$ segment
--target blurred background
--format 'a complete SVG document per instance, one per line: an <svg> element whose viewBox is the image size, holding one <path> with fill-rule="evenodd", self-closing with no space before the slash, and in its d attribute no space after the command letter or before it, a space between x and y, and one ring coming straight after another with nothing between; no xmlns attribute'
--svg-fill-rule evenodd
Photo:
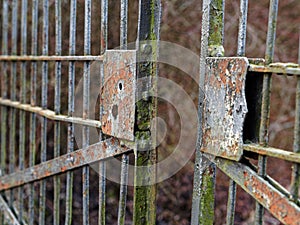
<svg viewBox="0 0 300 225"><path fill-rule="evenodd" d="M200 51L202 2L196 0L162 0L162 11L161 40L175 43L184 47L199 55ZM190 223L191 211L194 159L194 155L190 160L180 171L170 178L158 184L157 205L157 225L171 224L178 225L186 225ZM269 137L271 146L292 150L294 117L295 113L295 95L296 81L295 77L281 76L274 75L272 89L270 129ZM274 61L291 62L297 63L300 21L300 0L285 0L279 2L279 11ZM246 57L264 58L268 15L269 0L249 0L246 53ZM159 152L159 160L166 158L174 149L178 141L180 130L179 116L174 107L167 102L159 99L158 116L164 120L167 128L167 134L158 148ZM224 47L226 56L235 56L237 49L237 37L239 13L239 0L227 0L225 8L225 28ZM178 69L168 65L161 64L158 75L172 80L178 84L186 91L197 106L199 92L197 83L186 74ZM215 212L215 225L222 225L225 221L228 186L229 179L219 170L217 172ZM254 209L255 201L238 187L235 224L252 224L254 219ZM268 158L267 173L288 189L290 184L291 164L277 159ZM108 49L119 47L119 22L120 8L117 1L109 1L109 20ZM117 210L119 191L119 184L107 180L107 224L115 224L117 220ZM100 1L93 1L92 9L92 40L91 47L93 55L100 55ZM74 187L73 218L74 224L80 223L82 218L81 199L81 170L74 170ZM76 55L83 55L84 31L84 0L77 0L77 11ZM91 224L96 224L98 212L98 174L91 169L90 180L95 180L90 187L90 214ZM62 55L68 55L69 47L69 32L70 12L68 0L62 0L63 17L62 26ZM129 8L128 43L136 40L138 14L138 0L129 0ZM49 55L55 55L55 15L54 0L49 0L50 9L49 20ZM68 91L68 63L63 61L62 70L62 94L61 98L63 115L67 113ZM55 63L49 63L48 108L53 110L54 106ZM47 208L49 212L47 224L52 222L53 196L53 187L52 180L50 177L47 181ZM48 122L48 152L47 159L53 158L53 145L54 123ZM129 186L127 206L126 223L131 225L133 198L133 188ZM67 124L62 124L61 133L61 154L66 152L66 144ZM78 62L76 66L76 86L83 75L83 63ZM28 54L31 49L31 14L28 10ZM281 224L266 212L265 224ZM39 32L42 31L42 5L40 0L39 13ZM38 54L42 54L42 37L41 32L39 33ZM61 219L64 215L64 198L62 194ZM64 193L65 185L62 181L62 193ZM30 90L30 78L28 77L28 90ZM61 174L61 181L65 180L65 175ZM37 105L41 104L39 95ZM9 27L9 38L12 33ZM31 0L27 7L31 8ZM30 93L28 92L28 103L30 98ZM39 145L40 134L37 135ZM39 77L37 82L42 82ZM41 92L39 85L38 94ZM17 50L20 52L20 45ZM10 52L11 46L8 46Z"/></svg>

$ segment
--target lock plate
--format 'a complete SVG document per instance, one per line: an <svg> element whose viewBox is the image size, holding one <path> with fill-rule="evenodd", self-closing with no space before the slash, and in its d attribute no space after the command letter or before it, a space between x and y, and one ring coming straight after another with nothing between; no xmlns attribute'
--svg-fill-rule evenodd
<svg viewBox="0 0 300 225"><path fill-rule="evenodd" d="M239 160L243 153L243 125L247 109L245 94L245 82L248 66L249 64L247 58L241 57L227 58L207 58L204 91L203 119L202 130L203 137L202 142L201 151L209 153L213 155L235 160Z"/></svg>
<svg viewBox="0 0 300 225"><path fill-rule="evenodd" d="M102 133L122 139L133 141L134 137L135 104L136 78L136 50L109 50L105 52L104 65L104 80L101 89L101 94L100 103L103 108L103 115L101 119L102 129Z"/></svg>

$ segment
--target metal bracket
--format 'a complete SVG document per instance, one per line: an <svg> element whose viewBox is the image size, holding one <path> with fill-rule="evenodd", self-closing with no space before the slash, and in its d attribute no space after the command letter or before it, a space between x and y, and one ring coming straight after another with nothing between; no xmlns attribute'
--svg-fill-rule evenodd
<svg viewBox="0 0 300 225"><path fill-rule="evenodd" d="M134 131L135 109L136 81L136 50L109 50L105 52L104 65L104 81L102 85L100 103L103 108L103 115L101 121L103 133L108 135L127 140L134 141Z"/></svg>
<svg viewBox="0 0 300 225"><path fill-rule="evenodd" d="M249 63L247 58L243 57L238 57L236 58L206 58L206 70L204 90L205 98L203 108L203 120L202 129L203 135L201 151L209 153L213 155L239 161L243 153L243 125L247 109L245 94L245 81Z"/></svg>

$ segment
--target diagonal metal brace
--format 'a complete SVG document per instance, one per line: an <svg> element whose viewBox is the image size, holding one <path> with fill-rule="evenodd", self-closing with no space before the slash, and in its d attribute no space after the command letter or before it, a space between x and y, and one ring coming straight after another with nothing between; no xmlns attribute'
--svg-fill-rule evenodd
<svg viewBox="0 0 300 225"><path fill-rule="evenodd" d="M14 173L2 176L0 182L0 191L9 189L23 185L27 183L36 181L42 179L67 171L86 165L118 155L129 151L132 149L125 147L121 146L119 140L115 138L110 138L82 149L69 153L45 162L39 164L21 171L18 171Z"/></svg>

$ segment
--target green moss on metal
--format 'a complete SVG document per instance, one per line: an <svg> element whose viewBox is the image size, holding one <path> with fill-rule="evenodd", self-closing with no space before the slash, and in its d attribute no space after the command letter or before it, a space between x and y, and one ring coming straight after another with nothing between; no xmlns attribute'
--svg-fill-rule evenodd
<svg viewBox="0 0 300 225"><path fill-rule="evenodd" d="M224 8L225 0L211 0L209 4L209 28L208 47L209 45L208 51L208 55L213 56L218 56L216 57L224 56L223 40L224 32ZM211 165L205 168L201 178L201 190L200 203L199 216L198 220L200 225L212 225L214 221L214 207L215 175L215 166L211 164Z"/></svg>
<svg viewBox="0 0 300 225"><path fill-rule="evenodd" d="M135 187L134 190L134 203L133 224L138 225L148 225L156 223L156 206L155 202L156 198L156 187L155 183L156 177L156 169L152 166L156 164L157 156L155 145L151 139L151 121L156 115L156 99L151 97L147 97L156 85L152 81L147 90L138 90L138 97L139 101L136 104L136 115L135 138L137 145L135 155L135 164L136 168L134 176ZM158 39L159 35L160 18L156 18L160 13L160 0L142 0L140 7L139 39L140 43L140 50L139 54L150 59L156 61L158 48L157 50L156 40ZM138 78L151 77L157 76L156 64L149 62L140 62L138 68ZM146 93L146 97L141 95ZM150 41L145 44L144 41Z"/></svg>
<svg viewBox="0 0 300 225"><path fill-rule="evenodd" d="M146 101L142 99L136 103L137 115L137 126L138 130L149 130L150 128L150 124L151 108L151 104L149 104L149 101Z"/></svg>
<svg viewBox="0 0 300 225"><path fill-rule="evenodd" d="M215 176L215 167L214 165L210 165L205 171L203 175L203 179L201 189L202 189L201 198L201 214L199 218L199 225L212 225L214 221L214 202Z"/></svg>
<svg viewBox="0 0 300 225"><path fill-rule="evenodd" d="M210 7L210 19L209 38L209 46L214 45L218 46L223 44L223 40L224 26L223 24L224 20L224 0L212 0Z"/></svg>

